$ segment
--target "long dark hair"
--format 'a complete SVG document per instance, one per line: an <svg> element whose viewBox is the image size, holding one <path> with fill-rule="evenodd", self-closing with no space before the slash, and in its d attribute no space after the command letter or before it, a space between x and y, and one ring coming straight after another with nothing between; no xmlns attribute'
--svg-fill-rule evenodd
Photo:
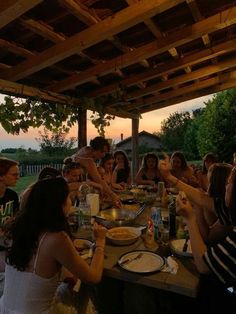
<svg viewBox="0 0 236 314"><path fill-rule="evenodd" d="M113 168L114 170L117 164L116 159L116 158L118 155L122 155L124 158L124 169L127 171L128 175L130 171L130 167L128 158L125 152L121 150L117 150L116 152L115 150L114 157L114 161Z"/></svg>
<svg viewBox="0 0 236 314"><path fill-rule="evenodd" d="M156 165L155 169L158 170L158 164L159 160L156 154L154 153L148 153L143 157L142 166L145 171L149 170L148 169L147 162L148 159L154 159L156 163Z"/></svg>
<svg viewBox="0 0 236 314"><path fill-rule="evenodd" d="M65 203L69 193L68 186L65 180L61 177L44 179L35 183L29 188L29 192L21 209L14 220L7 226L6 233L7 238L12 239L12 244L7 253L7 263L17 268L18 270L23 271L27 268L32 257L36 252L40 237L45 232L55 232L64 231L70 234L68 224L63 210L63 206Z"/></svg>
<svg viewBox="0 0 236 314"><path fill-rule="evenodd" d="M209 169L210 173L208 189L208 195L211 197L219 197L223 199L225 198L225 187L229 176L233 167L229 164L223 163L213 163L215 164L211 165Z"/></svg>
<svg viewBox="0 0 236 314"><path fill-rule="evenodd" d="M181 168L182 170L186 170L188 167L187 162L183 153L179 151L175 151L171 156L171 160L175 157L179 158L181 162Z"/></svg>

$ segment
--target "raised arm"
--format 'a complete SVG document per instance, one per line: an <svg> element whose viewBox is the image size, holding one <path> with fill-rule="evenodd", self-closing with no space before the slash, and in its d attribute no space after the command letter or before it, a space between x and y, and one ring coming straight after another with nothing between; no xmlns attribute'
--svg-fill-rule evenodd
<svg viewBox="0 0 236 314"><path fill-rule="evenodd" d="M191 244L192 251L196 267L200 273L205 273L209 272L209 269L203 259L203 256L207 249L207 248L201 235L197 222L196 217L194 213L191 205L187 199L186 200L182 200L180 196L177 196L176 201L176 212L183 217L187 225L189 233Z"/></svg>
<svg viewBox="0 0 236 314"><path fill-rule="evenodd" d="M101 177L97 169L96 165L93 161L92 159L82 159L81 157L79 161L82 166L85 167L88 173L94 182L101 184L105 193L107 193L112 199L114 203L118 203L115 205L119 205L119 198L111 189L107 184Z"/></svg>
<svg viewBox="0 0 236 314"><path fill-rule="evenodd" d="M212 198L208 196L205 192L200 191L200 190L189 185L178 179L174 176L172 175L170 171L171 167L170 163L169 156L165 154L165 158L164 159L159 161L159 167L162 177L163 175L164 180L168 182L174 187L185 192L190 201L195 203L197 205L210 211L214 211L214 202Z"/></svg>
<svg viewBox="0 0 236 314"><path fill-rule="evenodd" d="M61 232L56 235L52 248L52 254L58 263L63 266L71 273L77 278L84 282L93 284L98 283L101 279L103 270L104 254L105 240L106 228L99 226L96 223L94 233L96 241L96 246L92 260L91 265L90 265L80 257L71 240L66 234Z"/></svg>

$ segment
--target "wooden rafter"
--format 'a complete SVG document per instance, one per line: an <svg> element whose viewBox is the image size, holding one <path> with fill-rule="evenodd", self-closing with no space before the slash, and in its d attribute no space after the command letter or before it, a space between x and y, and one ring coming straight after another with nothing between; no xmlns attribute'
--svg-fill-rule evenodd
<svg viewBox="0 0 236 314"><path fill-rule="evenodd" d="M0 92L11 95L18 96L23 98L28 97L34 97L37 99L53 103L66 104L72 104L78 106L82 106L81 101L77 98L71 97L41 89L36 88L21 84L0 79ZM112 108L106 108L105 112L107 113L125 118L138 118L138 114L133 114L121 109L118 111ZM86 105L86 109L94 110L94 107Z"/></svg>
<svg viewBox="0 0 236 314"><path fill-rule="evenodd" d="M44 0L5 0L7 1L4 0L0 1L0 29L17 18L43 1Z"/></svg>
<svg viewBox="0 0 236 314"><path fill-rule="evenodd" d="M120 83L125 86L129 87L136 84L140 82L147 81L154 78L167 75L170 72L176 71L193 65L216 57L232 51L236 50L236 39L230 40L218 45L212 46L209 50L209 48L204 49L198 52L182 58L177 60L172 60L163 65L156 68L157 69L152 69L148 70L143 73L136 75L131 76L133 77L124 78ZM107 94L111 93L120 87L117 83L113 83L115 84L107 85L86 95L89 97L94 98Z"/></svg>
<svg viewBox="0 0 236 314"><path fill-rule="evenodd" d="M236 23L236 7L229 10L224 11L185 28L180 31L166 37L150 43L127 53L121 56L108 61L102 65L98 65L79 74L75 74L68 78L50 86L48 89L59 92L64 91L89 81L90 76L104 75L113 71L118 68L121 69L125 67L138 62L142 60L164 52L174 46L176 47L185 43L190 42L202 36L202 34L209 33L219 30Z"/></svg>
<svg viewBox="0 0 236 314"><path fill-rule="evenodd" d="M142 21L143 15L147 17L151 17L172 7L179 3L181 3L185 0L144 0L139 2L100 22L56 45L39 54L36 58L23 62L2 74L3 78L7 79L11 78L12 81L16 81L58 62L93 45L130 27Z"/></svg>

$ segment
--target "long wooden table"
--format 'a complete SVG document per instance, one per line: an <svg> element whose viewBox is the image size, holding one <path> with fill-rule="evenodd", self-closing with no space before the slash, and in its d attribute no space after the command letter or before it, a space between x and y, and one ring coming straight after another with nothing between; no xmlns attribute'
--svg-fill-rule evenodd
<svg viewBox="0 0 236 314"><path fill-rule="evenodd" d="M199 278L200 276L194 264L193 258L189 257L174 257L179 266L177 274L173 274L164 272L159 272L152 274L148 274L148 275L132 273L122 269L116 264L120 256L125 253L130 251L144 249L149 250L144 246L144 242L141 237L138 241L131 245L127 246L116 246L107 244L105 251L104 274L106 276L122 280L140 284L164 290L173 292L190 297L194 298L197 296L199 285ZM153 204L146 207L142 214L138 217L136 219L134 223L138 225L145 225L146 223L147 215L150 215L151 207ZM162 213L166 214L167 209L162 207ZM157 250L157 254L162 255L161 248Z"/></svg>
<svg viewBox="0 0 236 314"><path fill-rule="evenodd" d="M179 266L177 274L173 274L165 272L158 272L151 274L143 275L145 274L138 274L134 273L124 270L117 265L117 261L121 255L125 253L130 251L142 249L146 249L144 245L143 240L140 238L137 242L131 245L127 246L115 246L107 244L105 250L104 275L110 277L117 279L135 283L168 291L173 292L190 297L194 298L197 296L199 284L199 274L197 271L192 258L186 257L180 258L174 257ZM157 250L157 253L161 254L160 250Z"/></svg>

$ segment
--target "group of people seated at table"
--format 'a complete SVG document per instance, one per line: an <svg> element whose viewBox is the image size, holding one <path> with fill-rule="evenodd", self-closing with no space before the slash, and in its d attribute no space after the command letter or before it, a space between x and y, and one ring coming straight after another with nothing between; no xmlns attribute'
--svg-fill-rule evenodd
<svg viewBox="0 0 236 314"><path fill-rule="evenodd" d="M4 290L0 302L0 313L14 314L43 313L51 313L60 273L63 267L67 269L74 278L92 284L98 283L102 277L106 228L95 223L94 227L95 247L90 266L81 258L73 245L71 232L67 220L67 215L71 207L71 192L78 190L78 186L89 177L90 184L102 192L108 194L115 206L120 206L120 198L114 191L121 189L130 184L130 167L126 154L121 151L116 151L113 155L109 154L109 144L104 138L98 137L90 141L90 146L84 147L75 154L65 160L62 172L48 168L41 172L37 181L28 188L23 195L20 202L16 193L8 187L15 187L19 176L19 167L17 162L0 157L0 205L2 222L1 231L5 238L4 244L8 246L4 252L6 261ZM186 198L176 197L176 204L177 214L183 217L189 233L194 260L199 273L210 275L208 282L214 281L208 294L208 307L203 308L202 313L215 313L226 306L225 302L235 305L236 269L236 168L229 164L219 163L210 155L204 157L203 161L206 169L201 172L194 173L192 168L188 166L183 154L175 151L170 158L166 155L164 159L159 160L155 154L149 153L144 156L142 164L136 176L136 184L156 185L160 181L164 181L166 185L185 192ZM199 182L204 175L208 179L201 186ZM217 299L213 296L217 286ZM95 163L100 160L99 166Z"/></svg>

